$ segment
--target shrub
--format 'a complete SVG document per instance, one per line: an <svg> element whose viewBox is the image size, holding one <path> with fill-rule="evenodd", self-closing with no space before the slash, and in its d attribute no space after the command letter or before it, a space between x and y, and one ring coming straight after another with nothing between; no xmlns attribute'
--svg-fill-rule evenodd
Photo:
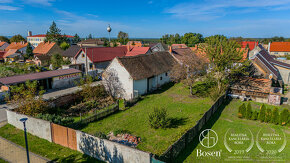
<svg viewBox="0 0 290 163"><path fill-rule="evenodd" d="M246 117L247 119L251 119L252 113L252 109L250 101L247 106L246 113Z"/></svg>
<svg viewBox="0 0 290 163"><path fill-rule="evenodd" d="M286 125L289 121L289 110L287 109L283 109L283 110L280 114L280 124L282 125Z"/></svg>
<svg viewBox="0 0 290 163"><path fill-rule="evenodd" d="M208 96L210 88L212 88L213 87L215 83L211 81L207 81L205 82L201 81L197 81L196 84L195 82L192 88L193 94L198 96L199 97L204 97Z"/></svg>
<svg viewBox="0 0 290 163"><path fill-rule="evenodd" d="M154 107L154 111L151 113L149 113L149 122L151 127L156 129L159 128L165 128L169 126L170 122L169 118L168 117L167 110L164 108L159 108L161 109L155 108Z"/></svg>
<svg viewBox="0 0 290 163"><path fill-rule="evenodd" d="M256 111L252 112L251 120L252 119L253 120L257 120L258 118L258 113L259 112Z"/></svg>
<svg viewBox="0 0 290 163"><path fill-rule="evenodd" d="M265 116L266 112L265 114L266 110L266 106L263 104L260 108L260 112L258 118L261 122L264 122L265 120Z"/></svg>
<svg viewBox="0 0 290 163"><path fill-rule="evenodd" d="M246 108L244 102L239 108L238 113L238 117L241 118L245 117Z"/></svg>
<svg viewBox="0 0 290 163"><path fill-rule="evenodd" d="M99 138L106 139L107 139L107 135L99 131L98 131L93 135Z"/></svg>
<svg viewBox="0 0 290 163"><path fill-rule="evenodd" d="M79 116L81 112L83 114L84 114L97 107L99 103L96 101L92 101L94 100L90 101L83 102L79 104L72 106L67 110L66 109L66 114L70 116Z"/></svg>
<svg viewBox="0 0 290 163"><path fill-rule="evenodd" d="M267 108L266 111L265 118L265 122L268 122L266 123L271 122L272 114L272 112L270 108Z"/></svg>
<svg viewBox="0 0 290 163"><path fill-rule="evenodd" d="M70 117L63 117L58 115L50 114L37 114L37 116L35 117L45 120L61 125L66 126L74 122L74 119Z"/></svg>
<svg viewBox="0 0 290 163"><path fill-rule="evenodd" d="M278 108L274 108L272 111L271 123L272 122L274 124L279 124L279 113Z"/></svg>
<svg viewBox="0 0 290 163"><path fill-rule="evenodd" d="M116 137L118 134L130 134L132 133L128 130L118 129L116 130L114 130L113 133Z"/></svg>

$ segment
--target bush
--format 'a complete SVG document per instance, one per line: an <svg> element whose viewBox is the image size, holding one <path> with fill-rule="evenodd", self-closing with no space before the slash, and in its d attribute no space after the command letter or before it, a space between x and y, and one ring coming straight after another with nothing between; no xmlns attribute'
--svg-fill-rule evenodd
<svg viewBox="0 0 290 163"><path fill-rule="evenodd" d="M246 114L246 118L249 119L251 119L252 113L252 109L250 101L247 106Z"/></svg>
<svg viewBox="0 0 290 163"><path fill-rule="evenodd" d="M265 118L265 122L268 122L266 123L271 122L272 114L272 112L270 108L267 108L266 111Z"/></svg>
<svg viewBox="0 0 290 163"><path fill-rule="evenodd" d="M83 114L84 114L97 107L100 104L96 101L91 100L93 101L88 101L72 106L67 110L66 109L66 114L70 116L79 116L81 112Z"/></svg>
<svg viewBox="0 0 290 163"><path fill-rule="evenodd" d="M257 120L258 118L258 113L259 112L256 111L252 112L251 120L252 119L253 120Z"/></svg>
<svg viewBox="0 0 290 163"><path fill-rule="evenodd" d="M274 108L272 111L271 123L272 122L274 124L279 124L279 113L278 108Z"/></svg>
<svg viewBox="0 0 290 163"><path fill-rule="evenodd" d="M113 133L116 137L118 134L131 134L131 132L127 130L119 129L115 130L114 129Z"/></svg>
<svg viewBox="0 0 290 163"><path fill-rule="evenodd" d="M280 114L280 125L286 125L289 121L289 110L287 109L283 109L283 110Z"/></svg>
<svg viewBox="0 0 290 163"><path fill-rule="evenodd" d="M70 117L63 117L58 115L50 114L39 114L35 117L45 120L61 125L66 126L74 122L74 119Z"/></svg>
<svg viewBox="0 0 290 163"><path fill-rule="evenodd" d="M238 117L241 118L245 117L246 109L246 107L244 103L239 107L238 113Z"/></svg>
<svg viewBox="0 0 290 163"><path fill-rule="evenodd" d="M159 108L161 109L155 108L154 107L154 111L151 113L149 113L149 122L151 127L156 129L159 128L165 128L169 126L170 125L170 121L168 117L167 110L164 108Z"/></svg>
<svg viewBox="0 0 290 163"><path fill-rule="evenodd" d="M265 116L266 112L265 114L266 110L266 106L263 104L260 108L260 112L258 118L261 122L264 122L265 120Z"/></svg>
<svg viewBox="0 0 290 163"><path fill-rule="evenodd" d="M215 83L211 81L207 82L209 81L203 82L201 81L197 81L193 86L192 88L193 94L198 96L199 97L204 97L208 96L210 88L212 88L213 87Z"/></svg>
<svg viewBox="0 0 290 163"><path fill-rule="evenodd" d="M95 136L102 139L107 139L107 135L99 131L98 131L93 135Z"/></svg>

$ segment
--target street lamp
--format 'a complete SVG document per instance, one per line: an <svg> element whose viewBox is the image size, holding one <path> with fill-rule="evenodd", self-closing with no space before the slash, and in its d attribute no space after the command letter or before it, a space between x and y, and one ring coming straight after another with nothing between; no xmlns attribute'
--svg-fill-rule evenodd
<svg viewBox="0 0 290 163"><path fill-rule="evenodd" d="M23 122L24 128L25 141L26 147L27 158L27 162L30 163L29 155L28 144L27 137L26 126L25 122L29 119L27 118L21 118L20 121Z"/></svg>

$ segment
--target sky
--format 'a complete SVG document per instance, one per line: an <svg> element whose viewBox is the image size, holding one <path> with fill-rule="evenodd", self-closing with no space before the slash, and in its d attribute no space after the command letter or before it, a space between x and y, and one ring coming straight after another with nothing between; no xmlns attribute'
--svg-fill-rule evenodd
<svg viewBox="0 0 290 163"><path fill-rule="evenodd" d="M173 34L177 33L182 34L189 32L198 33L208 36L218 34L222 34L229 37L239 37L237 36L256 38L260 38L277 36L290 37L290 0L145 0L126 0L124 1L118 0L23 0L0 0L0 35L9 36L19 34L26 36L29 29L33 34L45 34L52 22L55 21L58 27L66 34L73 35L76 33L82 37L85 37L91 34L95 37L108 37L107 27L109 23L112 29L111 36L115 38L120 30L128 33L130 38L159 38L165 34Z"/></svg>

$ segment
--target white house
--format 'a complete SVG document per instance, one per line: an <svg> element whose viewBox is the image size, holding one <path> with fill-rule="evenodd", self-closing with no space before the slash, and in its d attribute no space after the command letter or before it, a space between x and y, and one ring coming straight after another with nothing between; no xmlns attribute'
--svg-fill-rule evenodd
<svg viewBox="0 0 290 163"><path fill-rule="evenodd" d="M169 74L173 66L176 62L174 58L167 52L157 52L150 55L143 54L135 56L116 57L110 64L106 69L103 74L103 82L107 90L114 96L128 100L132 99L139 96L150 92L157 89L157 88L170 81L170 77Z"/></svg>

